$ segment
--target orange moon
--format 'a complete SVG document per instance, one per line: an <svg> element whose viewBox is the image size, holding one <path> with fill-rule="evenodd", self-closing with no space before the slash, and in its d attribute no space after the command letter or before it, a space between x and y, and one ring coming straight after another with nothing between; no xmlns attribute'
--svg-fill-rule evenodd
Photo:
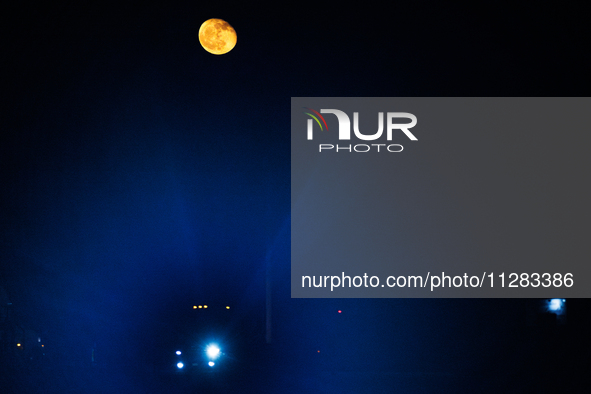
<svg viewBox="0 0 591 394"><path fill-rule="evenodd" d="M213 54L219 55L227 53L235 47L237 40L237 36L235 31L231 25L222 19L213 18L206 21L202 24L199 30L198 37L201 44L205 50Z"/></svg>

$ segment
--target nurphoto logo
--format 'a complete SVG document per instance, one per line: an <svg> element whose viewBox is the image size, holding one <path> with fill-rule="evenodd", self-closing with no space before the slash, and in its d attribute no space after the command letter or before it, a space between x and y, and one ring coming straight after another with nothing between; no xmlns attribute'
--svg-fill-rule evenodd
<svg viewBox="0 0 591 394"><path fill-rule="evenodd" d="M314 120L322 132L329 132L327 123L322 114L332 114L336 116L338 123L338 141L351 140L351 124L349 116L343 111L336 109L320 109L320 112L310 108L304 107L308 112L303 112L311 118L307 120L307 140L314 140ZM394 133L400 131L413 142L418 140L415 136L409 129L413 128L417 124L417 120L416 116L410 113L402 112L387 112L385 117L386 119L386 137L387 141L392 141ZM319 152L328 151L332 151L337 152L341 151L365 153L370 151L385 152L402 152L403 146L399 144L375 144L360 144L350 145L319 144ZM364 134L359 129L359 112L353 112L353 131L356 138L363 141L374 141L382 137L384 130L384 112L378 112L378 130L372 134ZM406 119L411 121L408 123L395 123L394 119Z"/></svg>

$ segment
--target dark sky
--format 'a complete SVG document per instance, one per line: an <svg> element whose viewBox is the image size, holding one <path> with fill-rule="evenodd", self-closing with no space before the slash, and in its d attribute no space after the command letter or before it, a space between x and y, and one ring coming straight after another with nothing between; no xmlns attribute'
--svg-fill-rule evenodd
<svg viewBox="0 0 591 394"><path fill-rule="evenodd" d="M443 2L371 3L307 3L259 5L251 2L60 2L18 2L2 12L2 130L0 138L1 185L0 283L7 290L21 324L43 332L58 345L79 349L94 341L133 344L161 332L185 306L202 301L241 304L243 312L264 320L264 267L267 256L273 256L279 328L309 317L310 324L301 326L302 333L278 328L278 338L297 337L331 342L330 336L311 333L332 326L322 313L338 308L337 301L289 300L290 151L289 104L292 96L589 96L588 70L589 55L581 9L572 4L473 3L466 7ZM485 311L501 314L509 301L404 301L348 300L344 303L371 321L375 336L383 338L392 322L406 321L399 328L404 334L416 333L408 346L437 346L438 338L447 343L457 342L453 334L468 310L477 314L479 325L485 325ZM225 19L238 31L238 45L227 55L213 56L201 48L196 37L201 22L213 17ZM351 341L368 328L357 319L339 333ZM430 364L415 354L412 365L428 368ZM458 358L471 354L467 345L459 348ZM431 316L447 329L437 332ZM478 341L467 333L462 343ZM518 315L522 304L508 313ZM389 346L403 346L398 339Z"/></svg>

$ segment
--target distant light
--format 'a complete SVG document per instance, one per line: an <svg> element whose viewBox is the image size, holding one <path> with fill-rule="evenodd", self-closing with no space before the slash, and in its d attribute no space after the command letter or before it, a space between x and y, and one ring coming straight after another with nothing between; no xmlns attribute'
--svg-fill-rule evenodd
<svg viewBox="0 0 591 394"><path fill-rule="evenodd" d="M175 353L177 354L175 355L181 355L181 351L179 350L178 349Z"/></svg>
<svg viewBox="0 0 591 394"><path fill-rule="evenodd" d="M342 313L342 311L340 310L338 310L338 313Z"/></svg>
<svg viewBox="0 0 591 394"><path fill-rule="evenodd" d="M44 344L40 345L43 347L44 347Z"/></svg>
<svg viewBox="0 0 591 394"><path fill-rule="evenodd" d="M204 304L203 308L207 308L209 306L205 305Z"/></svg>
<svg viewBox="0 0 591 394"><path fill-rule="evenodd" d="M220 350L218 346L214 344L211 344L207 346L206 351L207 356L211 359L216 359L220 354Z"/></svg>
<svg viewBox="0 0 591 394"><path fill-rule="evenodd" d="M197 309L197 306L193 306L193 309Z"/></svg>
<svg viewBox="0 0 591 394"><path fill-rule="evenodd" d="M565 300L563 299L551 299L548 304L548 309L551 311L556 312L561 310L563 306Z"/></svg>
<svg viewBox="0 0 591 394"><path fill-rule="evenodd" d="M176 365L178 369L182 369L184 366L185 365L181 362L178 362L180 363L176 363L178 364Z"/></svg>
<svg viewBox="0 0 591 394"><path fill-rule="evenodd" d="M199 305L198 308L201 309L202 309L202 305Z"/></svg>
<svg viewBox="0 0 591 394"><path fill-rule="evenodd" d="M17 343L17 347L20 347L22 345L19 343Z"/></svg>
<svg viewBox="0 0 591 394"><path fill-rule="evenodd" d="M226 306L226 309L230 309L230 306Z"/></svg>
<svg viewBox="0 0 591 394"><path fill-rule="evenodd" d="M208 364L211 368L212 367L216 364L212 361L209 361Z"/></svg>
<svg viewBox="0 0 591 394"><path fill-rule="evenodd" d="M320 350L316 351L319 353L320 353Z"/></svg>
<svg viewBox="0 0 591 394"><path fill-rule="evenodd" d="M39 336L38 338L38 342L41 342L41 338Z"/></svg>

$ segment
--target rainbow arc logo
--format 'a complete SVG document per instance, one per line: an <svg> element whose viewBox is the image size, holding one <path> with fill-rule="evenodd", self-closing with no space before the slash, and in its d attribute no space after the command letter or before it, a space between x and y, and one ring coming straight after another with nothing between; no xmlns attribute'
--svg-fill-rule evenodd
<svg viewBox="0 0 591 394"><path fill-rule="evenodd" d="M320 126L321 130L322 131L323 131L323 127L318 118L319 117L321 119L325 126L328 132L328 128L325 120L321 114L313 109L305 107L302 107L310 111L314 112L318 117L316 117L316 116L308 112L303 112L313 118L318 124Z"/></svg>

